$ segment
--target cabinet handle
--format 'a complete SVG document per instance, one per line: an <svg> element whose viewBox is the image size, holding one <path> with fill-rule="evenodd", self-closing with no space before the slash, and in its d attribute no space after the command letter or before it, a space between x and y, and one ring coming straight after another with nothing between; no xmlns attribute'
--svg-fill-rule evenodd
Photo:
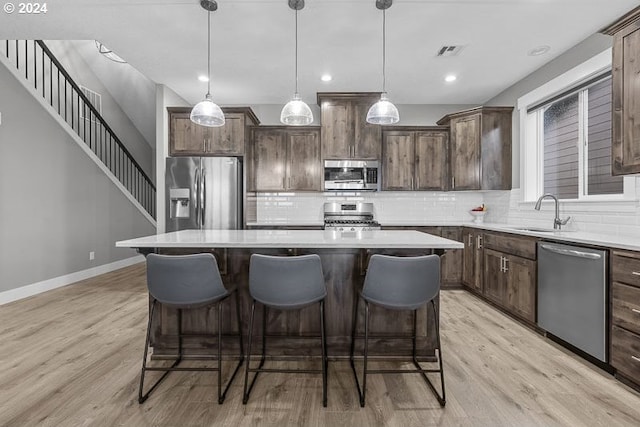
<svg viewBox="0 0 640 427"><path fill-rule="evenodd" d="M414 189L414 177L411 177L411 188Z"/></svg>
<svg viewBox="0 0 640 427"><path fill-rule="evenodd" d="M640 314L640 310L633 308L632 307L631 311L637 314Z"/></svg>
<svg viewBox="0 0 640 427"><path fill-rule="evenodd" d="M639 358L635 356L631 356L631 358L637 362L640 362L640 358Z"/></svg>
<svg viewBox="0 0 640 427"><path fill-rule="evenodd" d="M282 182L282 188L285 189L286 189L286 177L283 177Z"/></svg>
<svg viewBox="0 0 640 427"><path fill-rule="evenodd" d="M203 152L206 152L207 151L206 146L206 139L203 139Z"/></svg>
<svg viewBox="0 0 640 427"><path fill-rule="evenodd" d="M508 270L508 262L509 260L506 256L504 259L504 272L506 273Z"/></svg>
<svg viewBox="0 0 640 427"><path fill-rule="evenodd" d="M455 177L452 177L452 181L451 179L452 185L452 189L456 188L455 187Z"/></svg>
<svg viewBox="0 0 640 427"><path fill-rule="evenodd" d="M478 249L482 249L482 235L478 235L476 238L477 248Z"/></svg>
<svg viewBox="0 0 640 427"><path fill-rule="evenodd" d="M640 272L636 271L632 271L632 275L640 276Z"/></svg>
<svg viewBox="0 0 640 427"><path fill-rule="evenodd" d="M500 259L500 272L504 272L504 257L501 256Z"/></svg>
<svg viewBox="0 0 640 427"><path fill-rule="evenodd" d="M472 246L472 236L470 233L468 236L468 246Z"/></svg>

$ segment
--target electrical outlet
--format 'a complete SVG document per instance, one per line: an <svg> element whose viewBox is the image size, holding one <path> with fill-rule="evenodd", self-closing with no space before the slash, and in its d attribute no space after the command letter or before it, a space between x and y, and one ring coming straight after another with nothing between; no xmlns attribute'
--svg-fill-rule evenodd
<svg viewBox="0 0 640 427"><path fill-rule="evenodd" d="M90 251L89 254L89 259L90 261L95 259L95 253L94 251Z"/></svg>

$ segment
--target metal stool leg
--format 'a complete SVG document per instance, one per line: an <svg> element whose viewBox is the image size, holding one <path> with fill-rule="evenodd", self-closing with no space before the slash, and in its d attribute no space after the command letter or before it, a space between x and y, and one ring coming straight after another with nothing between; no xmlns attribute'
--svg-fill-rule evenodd
<svg viewBox="0 0 640 427"><path fill-rule="evenodd" d="M364 357L363 378L362 389L362 393L360 401L360 406L363 407L365 406L366 386L367 372L368 350L368 343L369 321L369 303L365 300L365 334Z"/></svg>
<svg viewBox="0 0 640 427"><path fill-rule="evenodd" d="M140 405L146 401L151 393L164 379L168 375L170 371L168 370L157 380L145 394L143 394L144 382L145 374L147 369L146 364L148 353L153 316L158 302L154 299L150 310L145 343L140 380L138 401ZM176 359L169 369L174 368L181 360L181 329L180 325L178 329L179 335L179 355L177 361ZM178 316L180 323L181 319L180 313Z"/></svg>
<svg viewBox="0 0 640 427"><path fill-rule="evenodd" d="M218 373L219 383L219 395L218 400L219 404L223 403L226 397L226 395L233 381L241 367L244 361L242 331L237 290L235 295L236 301L236 305L239 337L240 343L240 359L236 366L223 391L220 393L221 385L221 373L222 369L221 364L221 355L220 346L218 349L218 353L219 361L218 365L219 369ZM222 319L222 309L221 304L218 306L219 312L218 326L219 330L218 342L221 343Z"/></svg>
<svg viewBox="0 0 640 427"><path fill-rule="evenodd" d="M248 401L250 389L252 388L258 373L256 373L252 380L251 387L248 387L248 381L249 373L251 358L252 338L253 334L253 325L255 313L255 306L256 302L253 299L251 310L248 339L248 348L246 357L245 376L244 387L243 400L243 404L246 404Z"/></svg>
<svg viewBox="0 0 640 427"><path fill-rule="evenodd" d="M322 367L323 389L323 407L327 407L327 388L328 374L327 370L328 366L327 356L326 337L325 325L324 306L324 300L320 301L321 333L322 357Z"/></svg>

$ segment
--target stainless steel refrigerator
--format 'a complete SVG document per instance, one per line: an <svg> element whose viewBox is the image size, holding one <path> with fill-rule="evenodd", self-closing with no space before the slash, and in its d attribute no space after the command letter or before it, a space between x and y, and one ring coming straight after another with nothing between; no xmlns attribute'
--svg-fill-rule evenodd
<svg viewBox="0 0 640 427"><path fill-rule="evenodd" d="M242 228L242 165L238 158L230 157L175 157L166 159L165 183L166 187L166 232L188 229L237 229Z"/></svg>

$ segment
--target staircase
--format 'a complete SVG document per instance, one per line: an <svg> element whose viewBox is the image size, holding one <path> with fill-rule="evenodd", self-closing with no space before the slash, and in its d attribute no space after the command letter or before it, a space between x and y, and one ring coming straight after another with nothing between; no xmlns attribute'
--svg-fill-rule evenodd
<svg viewBox="0 0 640 427"><path fill-rule="evenodd" d="M153 220L156 216L156 189L153 183L73 79L41 40L6 40L4 43L3 62L12 66L17 73L25 79L37 96L42 98L51 109L90 150L112 176L135 201Z"/></svg>

